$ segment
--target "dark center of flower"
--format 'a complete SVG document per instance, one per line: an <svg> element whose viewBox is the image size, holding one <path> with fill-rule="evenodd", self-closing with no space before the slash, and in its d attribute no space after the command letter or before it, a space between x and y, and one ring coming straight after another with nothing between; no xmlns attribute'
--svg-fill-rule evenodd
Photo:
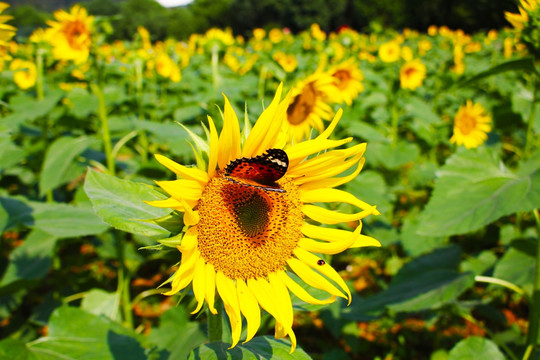
<svg viewBox="0 0 540 360"><path fill-rule="evenodd" d="M341 90L345 89L351 79L351 75L349 71L343 70L337 70L336 72L332 74L333 77L337 79L336 86Z"/></svg>
<svg viewBox="0 0 540 360"><path fill-rule="evenodd" d="M317 98L317 93L312 83L308 83L302 90L302 92L293 99L287 110L288 120L292 125L298 125L303 123L312 112L316 102Z"/></svg>
<svg viewBox="0 0 540 360"><path fill-rule="evenodd" d="M462 134L466 135L470 133L476 126L476 120L474 117L467 115L463 115L457 119L456 124Z"/></svg>
<svg viewBox="0 0 540 360"><path fill-rule="evenodd" d="M80 42L79 37L84 34L89 33L85 25L82 21L77 20L77 21L68 22L68 23L64 25L63 32L68 42L71 47L79 50L82 46L79 42Z"/></svg>
<svg viewBox="0 0 540 360"><path fill-rule="evenodd" d="M231 279L246 279L265 277L269 274L284 269L299 241L303 236L301 230L303 223L302 203L300 202L298 186L286 179L277 180L284 192L268 191L251 186L234 183L227 180L223 174L218 174L207 183L197 207L200 219L197 225L197 238L198 248L205 261L213 265L216 271L220 271Z"/></svg>
<svg viewBox="0 0 540 360"><path fill-rule="evenodd" d="M246 235L252 237L257 235L264 231L269 222L269 215L271 208L269 201L259 194L264 190L250 189L250 191L246 191L246 197L238 199L233 205L233 211L237 219L239 227L244 233Z"/></svg>

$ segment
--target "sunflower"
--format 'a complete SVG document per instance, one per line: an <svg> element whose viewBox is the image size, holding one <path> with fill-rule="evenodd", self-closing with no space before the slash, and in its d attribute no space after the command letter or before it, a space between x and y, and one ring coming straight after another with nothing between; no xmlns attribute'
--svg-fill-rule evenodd
<svg viewBox="0 0 540 360"><path fill-rule="evenodd" d="M37 78L37 74L36 65L32 62L20 59L14 59L10 65L10 70L14 71L13 77L15 82L19 88L23 89L27 89L34 86Z"/></svg>
<svg viewBox="0 0 540 360"><path fill-rule="evenodd" d="M377 240L360 234L361 226L352 231L318 226L313 223L332 224L358 221L372 214L379 214L377 210L349 193L334 188L355 178L364 164L363 154L367 144L360 144L344 149L334 149L349 142L351 138L336 140L329 139L341 116L341 110L334 118L327 129L316 138L281 150L285 143L281 133L291 95L281 101L282 86L280 85L271 104L265 109L243 143L238 119L226 96L223 116L224 124L219 137L213 120L209 117L209 150L207 171L181 165L161 155L155 155L158 161L177 175L179 179L172 181L158 181L158 185L170 195L169 199L149 202L153 206L173 209L183 213L185 228L178 249L182 254L180 266L168 281L172 286L166 295L176 294L191 284L197 304L193 313L200 311L206 301L210 313L216 314L215 301L216 292L222 300L231 325L232 348L239 342L242 330L242 314L247 322L246 342L252 339L260 326L262 308L275 318L275 338L290 336L292 353L296 346L296 339L292 328L293 314L290 291L305 302L313 304L329 304L338 296L351 301L351 293L339 274L325 260L312 253L335 254L352 247L381 246ZM242 168L245 173L263 168L272 169L279 168L282 176L274 183L257 186L226 174L240 162L249 169ZM345 202L362 210L352 214L339 213L314 203ZM326 291L330 296L325 299L316 299L303 288L293 274L307 284ZM349 176L336 177L352 167L356 168ZM268 154L279 154L275 159Z"/></svg>
<svg viewBox="0 0 540 360"><path fill-rule="evenodd" d="M423 81L426 76L427 71L426 66L422 63L420 59L416 59L406 63L401 67L400 72L400 80L401 88L413 90L422 85Z"/></svg>
<svg viewBox="0 0 540 360"><path fill-rule="evenodd" d="M394 40L387 42L380 45L379 49L378 54L381 60L386 63L391 63L396 61L399 60L400 56L400 47L399 43L395 40Z"/></svg>
<svg viewBox="0 0 540 360"><path fill-rule="evenodd" d="M529 17L528 13L535 11L539 4L537 0L520 0L520 6L518 6L519 14L515 13L505 12L505 18L513 25L515 29L519 30L523 30L525 24L529 21Z"/></svg>
<svg viewBox="0 0 540 360"><path fill-rule="evenodd" d="M353 99L357 98L358 94L364 90L362 82L364 78L363 74L352 57L350 59L340 64L334 66L329 69L328 72L334 79L334 84L337 88L343 102L344 102L351 107Z"/></svg>
<svg viewBox="0 0 540 360"><path fill-rule="evenodd" d="M454 133L450 140L451 143L455 143L458 145L464 145L467 149L479 147L487 138L487 134L491 129L490 123L491 119L487 114L485 109L481 104L477 103L473 105L471 101L467 100L466 105L460 107L457 112L454 121Z"/></svg>
<svg viewBox="0 0 540 360"><path fill-rule="evenodd" d="M298 64L298 62L295 55L291 54L289 55L281 51L278 51L272 56L275 61L282 67L285 72L292 72L297 68Z"/></svg>
<svg viewBox="0 0 540 360"><path fill-rule="evenodd" d="M321 133L324 128L323 120L331 120L333 111L329 104L340 102L341 98L335 85L336 79L328 73L318 71L294 85L291 91L291 101L287 109L287 121L283 124L289 134L289 138L296 142L300 141L309 137L312 127Z"/></svg>
<svg viewBox="0 0 540 360"><path fill-rule="evenodd" d="M72 60L78 64L86 62L90 51L93 21L93 17L88 15L87 10L78 5L74 5L71 9L69 13L63 10L55 11L54 16L57 21L46 21L50 27L46 31L47 38L53 47L53 57L58 60Z"/></svg>
<svg viewBox="0 0 540 360"><path fill-rule="evenodd" d="M4 23L12 19L12 16L6 15L1 15L1 14L4 10L10 6L9 4L2 2L0 2L0 45L6 45L9 40L15 35L16 29L16 28L10 25Z"/></svg>

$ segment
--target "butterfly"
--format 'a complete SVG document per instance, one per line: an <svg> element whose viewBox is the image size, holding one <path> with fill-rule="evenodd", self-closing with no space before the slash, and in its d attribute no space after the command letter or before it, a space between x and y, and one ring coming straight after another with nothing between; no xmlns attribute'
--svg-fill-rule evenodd
<svg viewBox="0 0 540 360"><path fill-rule="evenodd" d="M275 182L284 176L288 168L289 162L286 152L280 149L269 149L264 154L249 158L243 157L232 161L225 167L225 176L227 180L240 185L254 187L269 191L280 192L286 192Z"/></svg>

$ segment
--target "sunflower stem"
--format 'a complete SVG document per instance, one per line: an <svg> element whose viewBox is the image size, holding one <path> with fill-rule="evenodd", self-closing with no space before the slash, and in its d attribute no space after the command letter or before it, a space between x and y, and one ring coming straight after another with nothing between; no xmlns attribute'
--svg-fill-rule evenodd
<svg viewBox="0 0 540 360"><path fill-rule="evenodd" d="M260 70L258 82L258 99L262 99L264 96L266 83L266 79L268 72L268 68L264 65L263 64Z"/></svg>
<svg viewBox="0 0 540 360"><path fill-rule="evenodd" d="M211 49L211 61L212 77L213 89L217 89L219 85L219 71L218 67L219 57L219 46L215 45L213 45Z"/></svg>
<svg viewBox="0 0 540 360"><path fill-rule="evenodd" d="M223 303L220 297L218 295L215 300L215 307L217 311L217 314L213 314L207 309L207 318L208 334L209 342L213 342L222 341L222 330L223 308Z"/></svg>
<svg viewBox="0 0 540 360"><path fill-rule="evenodd" d="M91 88L94 93L98 99L98 116L100 120L101 126L102 138L104 145L104 149L106 157L107 166L108 170L111 175L115 175L115 160L112 151L111 139L110 134L107 114L105 98L102 90L101 86L95 83L91 83Z"/></svg>
<svg viewBox="0 0 540 360"><path fill-rule="evenodd" d="M36 96L38 101L42 100L44 97L44 88L43 65L43 54L44 50L42 50L39 46L36 53L36 68L37 72L36 77Z"/></svg>
<svg viewBox="0 0 540 360"><path fill-rule="evenodd" d="M398 139L398 131L399 115L398 110L396 104L396 99L394 98L392 102L391 114L392 118L391 130L392 146L396 146Z"/></svg>
<svg viewBox="0 0 540 360"><path fill-rule="evenodd" d="M528 156L533 146L536 139L535 139L533 126L535 121L535 113L536 103L538 99L538 91L539 85L538 76L534 76L533 83L533 98L531 102L531 106L528 119L525 148L524 152L526 156Z"/></svg>
<svg viewBox="0 0 540 360"><path fill-rule="evenodd" d="M528 350L530 347L530 352L528 351L523 358L524 360L529 359L536 359L538 350L537 344L540 321L540 215L538 209L534 209L533 214L536 222L537 238L536 264L534 285L529 315L529 325L527 337Z"/></svg>
<svg viewBox="0 0 540 360"><path fill-rule="evenodd" d="M143 95L143 63L141 59L137 59L135 62L136 82L136 94L137 100L138 118L144 121ZM140 147L140 153L143 163L146 163L148 160L148 141L146 131L143 129L140 130L138 139Z"/></svg>
<svg viewBox="0 0 540 360"><path fill-rule="evenodd" d="M125 248L124 241L119 236L115 236L115 239L117 255L119 265L118 266L118 274L117 295L119 299L120 309L123 316L123 322L126 327L133 328L133 322L132 307L130 299L129 286L130 280L127 269L125 265Z"/></svg>

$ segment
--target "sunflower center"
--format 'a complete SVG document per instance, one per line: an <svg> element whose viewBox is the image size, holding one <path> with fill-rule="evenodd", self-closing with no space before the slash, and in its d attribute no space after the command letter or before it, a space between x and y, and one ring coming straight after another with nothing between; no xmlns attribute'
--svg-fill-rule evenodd
<svg viewBox="0 0 540 360"><path fill-rule="evenodd" d="M265 199L260 193L264 190L256 190L246 191L242 191L245 195L233 203L232 209L237 220L239 227L244 233L246 236L255 237L263 232L268 225L269 221L269 215L271 208L271 204L269 203L269 199Z"/></svg>
<svg viewBox="0 0 540 360"><path fill-rule="evenodd" d="M476 119L473 117L465 114L457 119L456 123L456 127L459 129L462 134L466 135L470 133L476 126Z"/></svg>
<svg viewBox="0 0 540 360"><path fill-rule="evenodd" d="M413 77L415 75L416 71L417 70L413 67L410 67L406 68L404 72L406 77L409 78Z"/></svg>
<svg viewBox="0 0 540 360"><path fill-rule="evenodd" d="M216 271L221 271L228 277L234 279L247 279L264 277L271 273L283 269L302 236L301 230L303 218L297 185L284 179L278 181L284 192L268 191L257 187L230 182L220 173L209 181L199 201L198 210L200 218L198 225L198 247L205 261L212 264Z"/></svg>
<svg viewBox="0 0 540 360"><path fill-rule="evenodd" d="M332 74L333 77L337 79L336 85L338 89L342 90L346 89L348 84L352 77L351 76L350 72L345 70L337 70L336 72Z"/></svg>
<svg viewBox="0 0 540 360"><path fill-rule="evenodd" d="M295 97L289 106L287 110L288 120L292 125L298 125L303 123L308 117L312 112L317 100L317 93L312 83L309 83L303 88L301 93Z"/></svg>
<svg viewBox="0 0 540 360"><path fill-rule="evenodd" d="M79 49L82 47L79 43L79 37L84 34L88 33L86 26L82 21L77 20L75 21L69 22L64 25L63 31L67 40L71 47L75 49Z"/></svg>

